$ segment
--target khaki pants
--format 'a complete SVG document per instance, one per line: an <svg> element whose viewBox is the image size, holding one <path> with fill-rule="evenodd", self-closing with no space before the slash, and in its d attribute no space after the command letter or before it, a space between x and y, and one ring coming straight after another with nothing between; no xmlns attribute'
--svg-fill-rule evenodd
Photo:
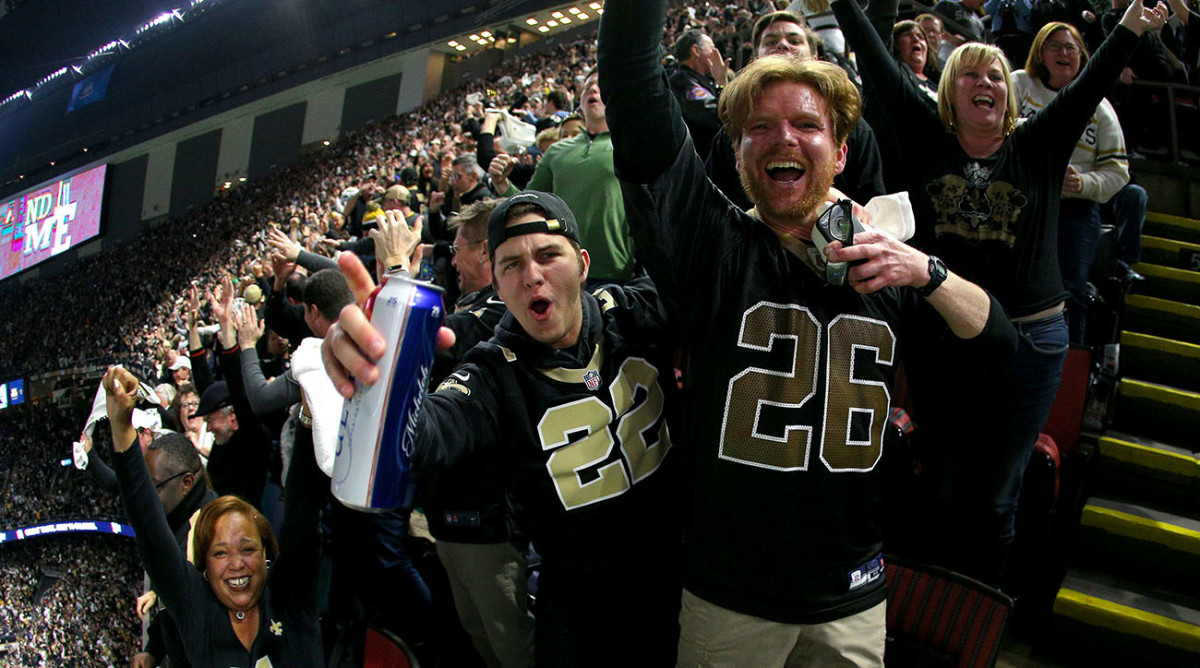
<svg viewBox="0 0 1200 668"><path fill-rule="evenodd" d="M821 624L784 624L728 610L699 598L684 590L680 620L681 629L677 666L681 668L705 667L709 668L774 667L786 668L839 666L882 667L886 632L886 601L855 615Z"/></svg>
<svg viewBox="0 0 1200 668"><path fill-rule="evenodd" d="M440 540L436 543L437 553L449 579L459 619L489 668L531 668L533 664L533 618L527 613L526 568L525 556L509 543L471 544Z"/></svg>

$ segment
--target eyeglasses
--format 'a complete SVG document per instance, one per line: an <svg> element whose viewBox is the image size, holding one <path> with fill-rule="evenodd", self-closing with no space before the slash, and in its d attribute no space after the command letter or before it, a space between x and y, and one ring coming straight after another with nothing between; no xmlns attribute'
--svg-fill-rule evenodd
<svg viewBox="0 0 1200 668"><path fill-rule="evenodd" d="M175 474L161 481L155 482L155 486L156 490L160 490L164 486L173 480L182 476L193 472L185 470Z"/></svg>
<svg viewBox="0 0 1200 668"><path fill-rule="evenodd" d="M1073 54L1079 52L1080 50L1076 44L1067 42L1046 42L1044 45L1046 49L1053 51L1066 53L1067 54Z"/></svg>
<svg viewBox="0 0 1200 668"><path fill-rule="evenodd" d="M199 405L199 402L181 402L179 407L186 408L197 409Z"/></svg>
<svg viewBox="0 0 1200 668"><path fill-rule="evenodd" d="M483 242L487 239L475 240L467 241L465 245L450 245L451 256L457 255L460 252L465 250L470 247Z"/></svg>

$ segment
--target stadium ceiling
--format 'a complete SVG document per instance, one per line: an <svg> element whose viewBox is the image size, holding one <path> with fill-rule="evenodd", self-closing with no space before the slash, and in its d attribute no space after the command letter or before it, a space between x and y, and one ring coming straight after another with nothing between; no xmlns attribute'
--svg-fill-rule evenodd
<svg viewBox="0 0 1200 668"><path fill-rule="evenodd" d="M438 52L460 58L488 48L507 48L510 34L518 47L578 26L572 6L592 20L591 1L574 5L551 0L127 0L36 0L19 6L0 19L0 43L6 46L5 67L0 68L0 194L17 191L26 179L43 180L168 131L281 90L410 48L442 45ZM467 45L463 50L447 45L450 40ZM571 23L557 20L553 12L561 12Z"/></svg>
<svg viewBox="0 0 1200 668"><path fill-rule="evenodd" d="M524 45L523 35L546 37L577 28L597 20L603 12L603 2L598 1L572 3L516 16L488 28L461 34L434 44L432 50L453 55L469 56L491 48L505 49Z"/></svg>

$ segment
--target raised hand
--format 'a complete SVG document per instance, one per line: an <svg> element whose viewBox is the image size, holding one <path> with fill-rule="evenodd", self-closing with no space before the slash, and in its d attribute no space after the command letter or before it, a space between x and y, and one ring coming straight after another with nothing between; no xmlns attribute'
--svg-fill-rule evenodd
<svg viewBox="0 0 1200 668"><path fill-rule="evenodd" d="M301 248L299 244L288 235L276 228L270 228L267 233L267 242L274 250L279 253L289 262L295 262L299 255Z"/></svg>
<svg viewBox="0 0 1200 668"><path fill-rule="evenodd" d="M508 178L516 162L510 155L504 154L497 154L489 164L488 173L497 194L502 194L508 190L510 186Z"/></svg>
<svg viewBox="0 0 1200 668"><path fill-rule="evenodd" d="M340 253L337 259L338 265L346 279L355 297L355 303L342 308L338 322L331 327L322 343L322 355L327 373L340 393L347 398L353 396L355 387L352 376L367 385L374 384L379 378L380 373L374 362L384 354L388 343L382 335L370 322L363 308L366 301L375 288L374 281L357 256L352 253ZM442 327L438 336L438 350L446 349L453 345L455 336L448 328Z"/></svg>
<svg viewBox="0 0 1200 668"><path fill-rule="evenodd" d="M237 331L237 341L240 349L254 348L265 330L264 322L258 318L254 306L243 302L235 306L235 324Z"/></svg>
<svg viewBox="0 0 1200 668"><path fill-rule="evenodd" d="M1121 20L1120 25L1124 26L1139 36L1148 31L1156 30L1164 25L1170 16L1166 3L1157 3L1151 10L1145 7L1143 0L1132 0Z"/></svg>
<svg viewBox="0 0 1200 668"><path fill-rule="evenodd" d="M108 368L101 382L106 391L106 411L112 432L114 451L122 452L129 448L136 440L136 433L132 425L132 412L136 404L139 381L128 371L120 366L113 366Z"/></svg>
<svg viewBox="0 0 1200 668"><path fill-rule="evenodd" d="M369 230L369 236L374 242L376 259L380 262L385 270L395 266L409 267L413 255L420 243L423 223L423 217L419 216L414 219L414 225L410 228L401 212L393 209L385 211L384 216L377 218L378 228Z"/></svg>

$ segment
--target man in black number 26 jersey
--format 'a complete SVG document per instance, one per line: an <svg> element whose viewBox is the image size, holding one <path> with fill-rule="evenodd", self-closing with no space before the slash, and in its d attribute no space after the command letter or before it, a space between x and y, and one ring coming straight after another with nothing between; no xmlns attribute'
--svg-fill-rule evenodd
<svg viewBox="0 0 1200 668"><path fill-rule="evenodd" d="M676 438L694 476L686 535L679 666L883 665L886 602L881 551L882 444L891 402L892 375L907 337L937 335L947 327L953 334L946 361L1012 353L1016 335L999 305L982 289L947 271L942 263L876 230L860 232L848 246L833 240L822 254L809 240L834 176L844 167L847 135L860 116L860 94L838 66L775 55L752 62L722 93L718 114L736 150L740 179L755 208L748 212L735 208L706 177L662 71L658 51L667 0L608 0L601 21L598 66L627 213L639 259L654 281L685 355L684 389ZM827 283L826 262L852 262L846 286Z"/></svg>

